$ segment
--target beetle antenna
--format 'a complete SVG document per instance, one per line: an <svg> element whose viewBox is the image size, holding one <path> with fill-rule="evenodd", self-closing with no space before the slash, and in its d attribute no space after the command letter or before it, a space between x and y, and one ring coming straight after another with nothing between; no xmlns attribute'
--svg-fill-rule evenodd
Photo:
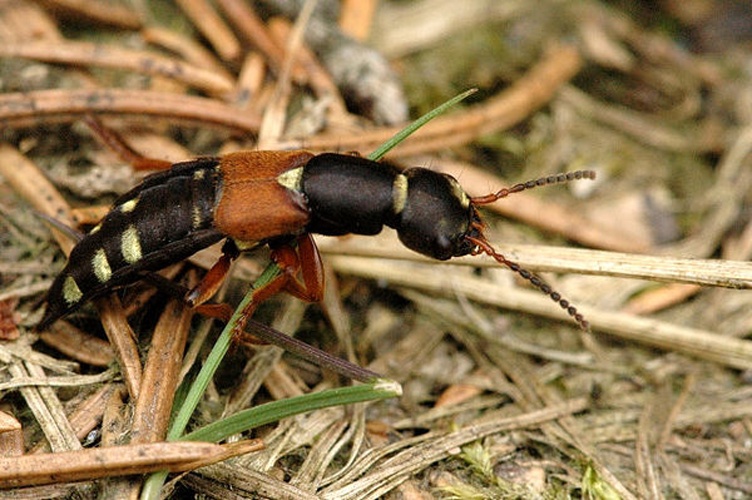
<svg viewBox="0 0 752 500"><path fill-rule="evenodd" d="M516 184L511 187L502 189L496 192L484 196L472 197L471 202L476 205L488 204L494 202L511 194L541 186L568 182L570 181L584 179L595 179L596 175L595 171L591 170L580 170L570 172L551 175L521 183Z"/></svg>
<svg viewBox="0 0 752 500"><path fill-rule="evenodd" d="M503 264L529 282L561 306L578 324L583 331L590 332L590 324L578 310L568 300L564 298L541 278L530 271L522 267L517 263L509 260L503 255L497 252L484 238L472 237L467 237L468 240L477 246L477 250L473 253L476 255L482 252L486 253L501 264Z"/></svg>

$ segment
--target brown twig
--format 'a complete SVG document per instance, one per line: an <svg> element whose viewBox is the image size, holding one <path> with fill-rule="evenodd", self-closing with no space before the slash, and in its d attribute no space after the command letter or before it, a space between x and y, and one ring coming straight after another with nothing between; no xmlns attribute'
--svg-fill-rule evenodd
<svg viewBox="0 0 752 500"><path fill-rule="evenodd" d="M228 71L225 68L212 52L208 50L195 39L184 35L181 33L156 26L152 26L142 30L141 35L145 41L179 55L180 57L196 67L209 71L229 81L233 80L232 74Z"/></svg>
<svg viewBox="0 0 752 500"><path fill-rule="evenodd" d="M339 22L340 27L343 33L359 41L364 41L368 38L377 6L377 0L344 0L342 4Z"/></svg>
<svg viewBox="0 0 752 500"><path fill-rule="evenodd" d="M250 113L238 113L237 109L226 105L212 99L171 93L140 90L109 88L110 89L76 90L58 89L0 95L0 125L6 127L26 127L56 121L72 121L88 113L142 116L156 116L166 119L188 120L203 125L219 125L240 131L252 133L258 130L261 118Z"/></svg>
<svg viewBox="0 0 752 500"><path fill-rule="evenodd" d="M129 8L124 4L112 2L103 3L84 0L44 0L39 3L44 4L46 8L64 15L81 19L86 20L94 24L105 25L128 30L137 30L142 26L143 22L140 15Z"/></svg>
<svg viewBox="0 0 752 500"><path fill-rule="evenodd" d="M484 134L506 129L519 122L549 102L558 89L578 72L582 65L582 60L576 49L569 46L559 46L548 52L542 60L522 77L501 93L485 102L462 111L437 118L416 132L407 140L390 152L390 156L407 156L436 151L467 143ZM308 138L303 141L288 141L281 145L286 148L305 147L315 150L355 150L369 152L398 132L402 127L384 127L373 131L348 136L324 134Z"/></svg>
<svg viewBox="0 0 752 500"><path fill-rule="evenodd" d="M72 428L79 440L83 441L90 432L102 423L102 419L106 403L116 389L122 385L110 383L98 389L76 405L74 410L70 412L68 419ZM29 454L38 453L45 453L49 452L49 444L45 441L41 441L28 451Z"/></svg>
<svg viewBox="0 0 752 500"><path fill-rule="evenodd" d="M155 329L144 369L142 390L135 406L132 427L131 444L154 442L164 439L169 425L173 401L179 381L178 376L193 313L185 304L173 299L164 310Z"/></svg>
<svg viewBox="0 0 752 500"><path fill-rule="evenodd" d="M7 144L0 143L0 173L20 196L24 197L36 210L69 226L74 226L73 218L68 204L58 191L36 165L14 148ZM53 234L60 246L67 255L74 244L68 237L53 228Z"/></svg>
<svg viewBox="0 0 752 500"><path fill-rule="evenodd" d="M92 366L107 367L114 361L115 355L110 344L102 339L83 332L66 321L59 321L50 327L49 331L40 332L40 339L48 345L73 359Z"/></svg>
<svg viewBox="0 0 752 500"><path fill-rule="evenodd" d="M292 72L299 68L305 75L305 80L317 96L321 98L326 97L331 99L330 108L332 114L340 118L347 115L346 106L332 77L321 65L316 57L306 45L300 40L300 46L295 48L295 58ZM273 19L269 24L269 30L274 39L283 44L289 41L293 35L292 27L287 21L280 19Z"/></svg>
<svg viewBox="0 0 752 500"><path fill-rule="evenodd" d="M267 74L266 67L261 54L253 52L246 55L237 79L232 102L242 112L250 111L252 113L262 114L263 106L257 106L259 93L263 87L264 82Z"/></svg>
<svg viewBox="0 0 752 500"><path fill-rule="evenodd" d="M117 295L112 294L98 298L93 301L99 313L105 333L117 356L121 370L128 392L133 399L137 399L142 384L142 368L138 346L136 342L137 337L127 321L123 307Z"/></svg>
<svg viewBox="0 0 752 500"><path fill-rule="evenodd" d="M211 4L203 0L176 0L179 6L219 54L222 59L231 61L239 58L241 54L241 49L240 44L235 35L220 16L216 12Z"/></svg>
<svg viewBox="0 0 752 500"><path fill-rule="evenodd" d="M0 45L0 57L18 57L54 63L64 63L79 66L94 66L125 70L169 78L212 94L224 94L232 91L233 83L224 76L213 71L201 68L177 59L146 52L127 49L118 46L76 41L28 42L13 44L8 43Z"/></svg>
<svg viewBox="0 0 752 500"><path fill-rule="evenodd" d="M11 488L25 486L87 480L106 477L141 474L163 470L176 472L188 470L220 461L241 454L260 450L264 447L259 440L248 440L229 445L195 442L162 443L118 446L48 454L41 454L18 457L0 457L0 488Z"/></svg>
<svg viewBox="0 0 752 500"><path fill-rule="evenodd" d="M248 3L237 0L218 0L218 4L240 35L248 42L252 44L263 53L270 67L276 72L281 71L285 60L285 49L275 41L268 31L268 27L252 9ZM304 76L300 69L293 69L292 77L296 82L300 82Z"/></svg>

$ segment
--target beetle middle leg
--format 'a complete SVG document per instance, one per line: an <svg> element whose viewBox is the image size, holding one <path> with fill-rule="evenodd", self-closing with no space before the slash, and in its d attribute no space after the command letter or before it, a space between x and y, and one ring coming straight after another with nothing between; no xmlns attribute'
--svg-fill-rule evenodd
<svg viewBox="0 0 752 500"><path fill-rule="evenodd" d="M218 290L229 272L232 261L238 257L239 251L235 243L231 240L227 240L223 246L221 256L218 260L207 273L198 285L189 291L185 296L185 300L190 306L194 308L203 304L213 296Z"/></svg>

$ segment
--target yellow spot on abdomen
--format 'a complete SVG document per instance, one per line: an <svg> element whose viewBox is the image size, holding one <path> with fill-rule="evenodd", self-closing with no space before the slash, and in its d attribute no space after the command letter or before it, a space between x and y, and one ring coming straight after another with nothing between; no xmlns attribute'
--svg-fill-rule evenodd
<svg viewBox="0 0 752 500"><path fill-rule="evenodd" d="M134 198L132 199L127 201L121 204L119 208L121 212L126 213L132 212L135 208L138 203L139 199L138 198Z"/></svg>
<svg viewBox="0 0 752 500"><path fill-rule="evenodd" d="M91 263L95 274L100 283L104 283L108 281L112 275L112 271L105 252L104 249L100 248L95 253Z"/></svg>
<svg viewBox="0 0 752 500"><path fill-rule="evenodd" d="M142 258L142 251L138 232L135 226L129 225L123 233L121 239L121 252L125 261L130 264L134 264Z"/></svg>
<svg viewBox="0 0 752 500"><path fill-rule="evenodd" d="M67 276L64 281L62 290L63 298L68 305L72 305L80 301L83 296L83 294L75 280L72 276Z"/></svg>

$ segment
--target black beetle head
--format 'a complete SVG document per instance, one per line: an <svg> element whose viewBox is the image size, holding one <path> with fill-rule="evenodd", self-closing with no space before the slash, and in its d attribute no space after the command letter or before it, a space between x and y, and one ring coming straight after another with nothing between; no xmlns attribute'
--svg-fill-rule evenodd
<svg viewBox="0 0 752 500"><path fill-rule="evenodd" d="M542 279L504 256L493 248L482 232L483 226L475 206L492 203L511 194L535 187L581 179L595 179L594 171L579 171L553 175L514 185L484 196L469 198L454 177L425 169L417 168L407 170L397 184L402 183L396 191L401 197L395 203L395 212L399 214L398 235L403 244L416 252L441 260L463 255L484 253L518 274L559 304L585 331L589 331L589 323L579 311Z"/></svg>
<svg viewBox="0 0 752 500"><path fill-rule="evenodd" d="M422 168L407 169L403 174L407 181L402 208L399 212L400 216L398 231L399 238L405 246L419 253L436 259L443 260L472 253L476 246L468 237L481 238L479 218L469 198L458 183L453 177Z"/></svg>

